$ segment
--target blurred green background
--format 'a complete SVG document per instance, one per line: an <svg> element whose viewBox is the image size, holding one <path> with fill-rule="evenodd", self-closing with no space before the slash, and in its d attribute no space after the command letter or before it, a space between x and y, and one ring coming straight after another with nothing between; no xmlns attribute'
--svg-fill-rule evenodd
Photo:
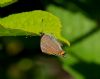
<svg viewBox="0 0 100 79"><path fill-rule="evenodd" d="M14 13L18 13L28 11L37 10L39 9L48 11L52 13L60 18L63 26L62 29L62 35L71 42L71 46L67 48L65 48L66 53L66 57L60 57L43 54L40 49L40 41L41 37L37 36L10 36L4 36L0 37L0 79L100 79L100 38L100 0L19 0L14 3L10 4L7 3L7 6L1 7L0 10L0 18L2 18Z"/></svg>

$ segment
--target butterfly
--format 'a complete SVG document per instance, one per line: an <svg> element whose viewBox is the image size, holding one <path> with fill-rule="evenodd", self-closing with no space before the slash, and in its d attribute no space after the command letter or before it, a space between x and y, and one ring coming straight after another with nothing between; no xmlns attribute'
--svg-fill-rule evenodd
<svg viewBox="0 0 100 79"><path fill-rule="evenodd" d="M40 47L42 52L47 54L52 55L63 56L65 52L61 47L62 45L54 36L46 34L43 34L40 41Z"/></svg>

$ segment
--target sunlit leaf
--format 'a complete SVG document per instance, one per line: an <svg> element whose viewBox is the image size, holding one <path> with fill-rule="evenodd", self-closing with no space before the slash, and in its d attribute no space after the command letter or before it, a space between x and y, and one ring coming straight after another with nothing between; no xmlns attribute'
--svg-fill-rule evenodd
<svg viewBox="0 0 100 79"><path fill-rule="evenodd" d="M60 21L59 18L52 14L48 12L39 10L35 10L37 11L24 12L22 13L9 15L8 17L3 18L0 20L0 24L1 24L3 28L7 29L10 28L8 29L20 30L32 33L32 34L36 33L34 34L40 35L41 32L47 34L51 34L53 35L58 39L68 44L69 45L71 44L67 41L69 40L64 39L61 34L62 26ZM4 35L2 32L0 36ZM18 35L16 32L16 36Z"/></svg>

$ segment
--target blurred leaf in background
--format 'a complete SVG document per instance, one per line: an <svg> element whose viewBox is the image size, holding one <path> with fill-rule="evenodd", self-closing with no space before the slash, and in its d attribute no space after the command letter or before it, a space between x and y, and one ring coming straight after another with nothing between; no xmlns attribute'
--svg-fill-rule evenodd
<svg viewBox="0 0 100 79"><path fill-rule="evenodd" d="M71 42L71 47L64 50L68 53L70 54L65 58L61 58L61 59L63 63L64 69L70 72L75 78L76 79L96 79L100 78L98 71L100 74L100 67L99 69L100 59L100 52L99 47L100 44L99 39L100 35L100 31L98 27L99 27L97 21L90 18L91 17L86 15L88 14L80 7L75 3L75 1L71 1L59 0L60 1L54 0L56 1L51 1L51 4L47 5L46 10L47 8L47 11L51 12L60 18L62 22L63 28L62 33L65 38L68 38ZM77 0L76 0L77 3L79 1ZM90 69L89 67L90 65ZM95 71L95 75L94 73Z"/></svg>
<svg viewBox="0 0 100 79"><path fill-rule="evenodd" d="M9 5L12 4L18 0L0 0L0 7L4 7Z"/></svg>

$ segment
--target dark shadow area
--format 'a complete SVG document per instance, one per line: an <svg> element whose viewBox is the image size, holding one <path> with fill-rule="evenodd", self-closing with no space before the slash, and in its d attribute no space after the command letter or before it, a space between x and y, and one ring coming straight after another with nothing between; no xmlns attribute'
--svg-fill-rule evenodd
<svg viewBox="0 0 100 79"><path fill-rule="evenodd" d="M41 0L18 0L18 1L8 6L0 8L0 17L5 17L11 14L17 13L30 11L35 10L44 10L44 8L43 1Z"/></svg>
<svg viewBox="0 0 100 79"><path fill-rule="evenodd" d="M62 1L58 1L58 0L50 0L49 2L48 0L45 0L45 2L47 6L48 4L53 4L57 6L59 6L70 11L69 11L76 12L80 11L81 8L81 11L83 11L90 18L98 20L99 19L100 20L100 1L99 0L87 0L85 1L85 0L81 1L81 0L62 0ZM76 5L77 7L74 6L72 5L72 6L68 6L72 4ZM78 7L78 8L77 7Z"/></svg>
<svg viewBox="0 0 100 79"><path fill-rule="evenodd" d="M40 42L40 37L36 36L37 37L30 37L30 36L26 38L26 36L4 36L0 37L0 45L2 45L1 49L0 50L0 72L1 74L0 79L9 79L5 77L7 77L6 73L9 66L12 65L12 64L17 62L23 58L32 58L39 54L41 51L38 46L39 46ZM19 44L17 47L18 48L22 47L20 45L22 45L23 46L21 51L17 52L17 53L14 51L13 50L14 48L12 47L16 47L16 42ZM12 42L13 46L10 46Z"/></svg>
<svg viewBox="0 0 100 79"><path fill-rule="evenodd" d="M28 55L29 54L31 53L29 53L26 52L27 51L32 52L31 50L35 51L37 51L35 50L40 51L39 49L40 47L40 38L42 37L38 36L1 36L0 39L0 44L2 44L3 48L2 46L2 50L0 50L0 52L5 52L3 54L7 52L6 50L7 46L8 45L13 42L14 43L17 43L15 42L20 43L21 43L23 47L22 49L24 49L21 51L25 51L26 53L23 54L25 55L26 54L27 57ZM32 53L31 54L33 54L35 55L39 53L34 53L36 52ZM17 44L15 44L15 45L16 45ZM19 54L20 54L20 53L19 52ZM22 54L22 56L23 56L23 55ZM30 49L30 50L29 50L29 49Z"/></svg>
<svg viewBox="0 0 100 79"><path fill-rule="evenodd" d="M87 63L83 61L81 61L71 66L73 69L77 71L77 72L85 77L85 79L100 79L100 65L93 63Z"/></svg>
<svg viewBox="0 0 100 79"><path fill-rule="evenodd" d="M43 72L45 68L45 70L46 72L49 68L49 71L52 71L47 73L44 72L46 74L51 76L49 77L53 79L62 79L60 78L65 79L65 77L69 79L73 79L72 78L69 73L65 72L62 68L61 63L58 57L56 56L49 55L45 54L42 52L41 53L40 45L40 41L41 37L39 36L26 36L28 37L24 36L3 36L1 37L0 38L0 79L9 79L9 76L7 76L7 72L10 67L14 68L15 70L13 71L12 72L16 74L19 71L14 71L16 70L17 63L26 58L27 59L31 60L33 63L33 64L32 68L26 71L20 70L19 74L20 73L24 73L20 76L23 76L23 74L25 75L24 76L24 77L20 79L38 79L36 73L37 71L40 76ZM20 49L17 48L20 48L23 50L17 52L16 54L16 51ZM12 50L14 49L16 48L18 49L16 50ZM45 78L45 79L49 79L49 78ZM49 74L54 73L51 75ZM17 41L17 45L16 43ZM24 63L26 63L25 61ZM43 70L42 72L41 70L42 70ZM45 76L47 75L43 75Z"/></svg>
<svg viewBox="0 0 100 79"><path fill-rule="evenodd" d="M70 52L70 54L73 58L74 57L78 59L78 62L70 66L71 68L80 74L84 76L85 79L100 79L100 73L99 75L100 71L100 65L95 63L90 63L85 61L78 56L73 52Z"/></svg>

